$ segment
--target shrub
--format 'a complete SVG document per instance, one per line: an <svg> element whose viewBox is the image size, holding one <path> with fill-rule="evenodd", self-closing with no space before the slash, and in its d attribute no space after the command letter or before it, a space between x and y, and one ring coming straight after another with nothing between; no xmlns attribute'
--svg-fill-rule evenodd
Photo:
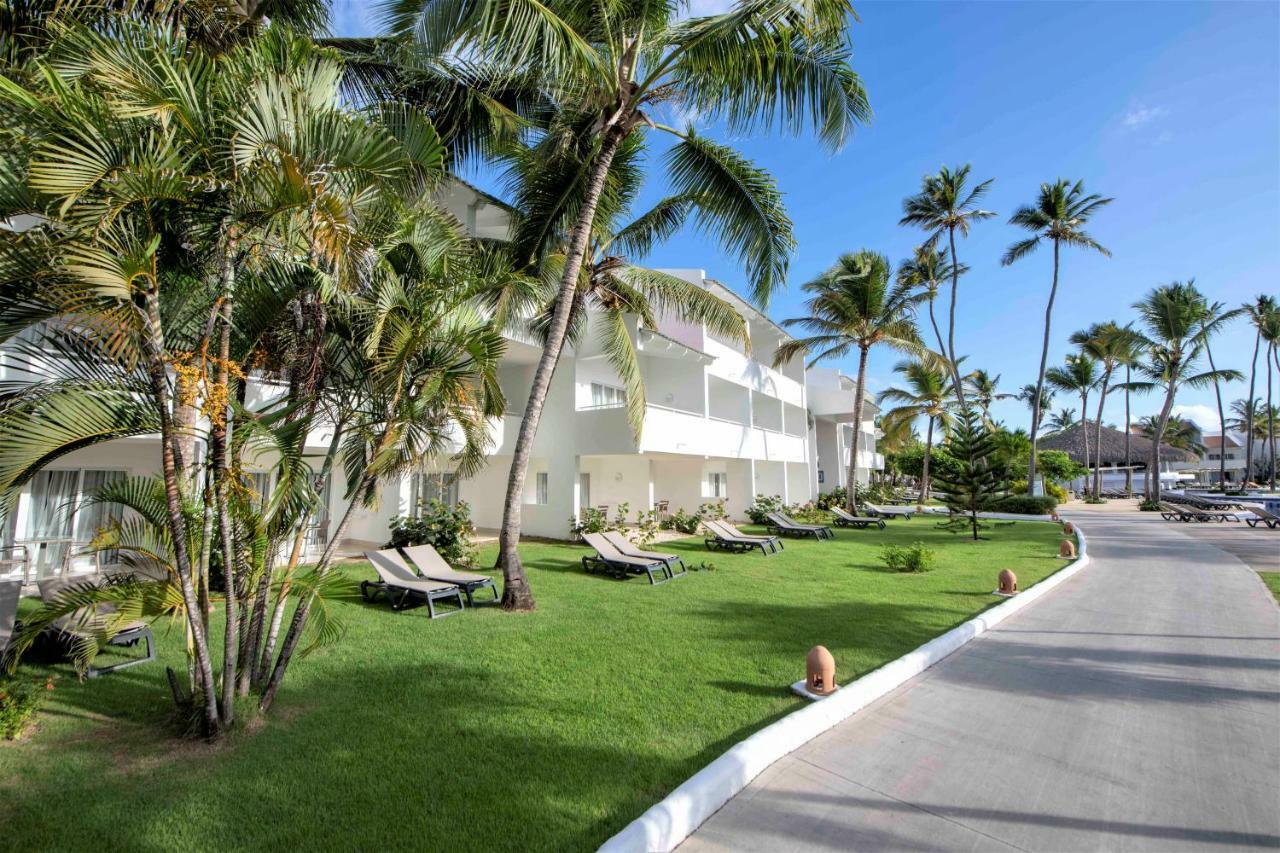
<svg viewBox="0 0 1280 853"><path fill-rule="evenodd" d="M689 513L682 508L678 508L676 512L671 516L670 521L671 528L688 535L693 535L697 533L702 523L702 515L698 512Z"/></svg>
<svg viewBox="0 0 1280 853"><path fill-rule="evenodd" d="M749 519L756 524L768 524L768 513L781 511L784 507L782 499L779 495L768 496L757 494L751 506L747 508L746 513Z"/></svg>
<svg viewBox="0 0 1280 853"><path fill-rule="evenodd" d="M420 504L418 516L396 517L390 523L391 539L386 547L393 548L429 544L451 565L473 565L476 558L476 551L471 537L473 530L469 505L462 501L453 506L434 499Z"/></svg>
<svg viewBox="0 0 1280 853"><path fill-rule="evenodd" d="M655 510L637 511L636 528L632 531L633 541L643 547L648 547L656 540L659 529L658 515Z"/></svg>
<svg viewBox="0 0 1280 853"><path fill-rule="evenodd" d="M727 512L725 508L725 501L722 497L702 504L698 507L698 515L702 518L716 520L727 518Z"/></svg>
<svg viewBox="0 0 1280 853"><path fill-rule="evenodd" d="M821 509L812 502L802 504L798 503L786 507L786 514L801 522L813 524L830 522L831 516L830 511Z"/></svg>
<svg viewBox="0 0 1280 853"><path fill-rule="evenodd" d="M1143 499L1138 506L1138 510L1146 512L1159 512L1163 510L1158 501L1147 499Z"/></svg>
<svg viewBox="0 0 1280 853"><path fill-rule="evenodd" d="M834 506L843 507L847 500L847 488L840 486L827 493L819 494L816 500L816 504L820 509L829 510ZM873 502L880 502L877 498L873 496L873 490L877 487L873 486L865 490L860 490L860 495Z"/></svg>
<svg viewBox="0 0 1280 853"><path fill-rule="evenodd" d="M1037 515L1049 515L1056 509L1057 500L1049 496L1009 495L998 500L990 506L992 511L1016 514Z"/></svg>
<svg viewBox="0 0 1280 853"><path fill-rule="evenodd" d="M574 538L579 538L586 533L597 533L616 529L610 522L606 514L602 511L593 507L583 508L580 518L570 518L570 525L571 533Z"/></svg>
<svg viewBox="0 0 1280 853"><path fill-rule="evenodd" d="M30 723L50 692L54 690L54 677L36 678L19 673L8 677L0 677L0 736L7 740L13 740L20 736Z"/></svg>
<svg viewBox="0 0 1280 853"><path fill-rule="evenodd" d="M1066 487L1058 483L1050 481L1045 484L1045 487L1047 495L1054 498L1059 503L1067 500L1068 494ZM1025 479L1012 481L1010 491L1016 495L1025 495L1027 492L1027 485Z"/></svg>
<svg viewBox="0 0 1280 853"><path fill-rule="evenodd" d="M881 559L888 568L901 572L926 572L932 570L937 554L932 550L926 547L922 541L918 541L908 546L886 545L881 549Z"/></svg>

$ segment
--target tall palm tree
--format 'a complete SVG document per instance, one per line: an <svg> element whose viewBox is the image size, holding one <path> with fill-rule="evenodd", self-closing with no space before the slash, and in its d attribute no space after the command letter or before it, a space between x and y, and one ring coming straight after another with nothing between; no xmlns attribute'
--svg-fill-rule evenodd
<svg viewBox="0 0 1280 853"><path fill-rule="evenodd" d="M1079 395L1081 403L1081 427L1083 436L1085 465L1087 470L1090 458L1089 426L1087 417L1089 393L1099 384L1101 377L1098 367L1098 361L1086 353L1070 354L1066 357L1065 366L1050 368L1045 375L1046 381L1053 387L1060 391ZM1087 485L1084 491L1088 492Z"/></svg>
<svg viewBox="0 0 1280 853"><path fill-rule="evenodd" d="M1093 494L1097 497L1101 492L1101 450L1103 415L1110 384L1116 369L1123 364L1133 346L1135 336L1131 331L1112 322L1094 324L1087 329L1072 333L1070 341L1080 348L1082 353L1096 360L1102 368L1099 380L1099 395L1095 425Z"/></svg>
<svg viewBox="0 0 1280 853"><path fill-rule="evenodd" d="M845 2L799 5L781 0L746 0L723 14L684 19L684 6L675 2L586 5L553 0L532 5L500 0L481 0L461 6L446 0L406 0L389 6L388 20L393 36L413 54L411 64L449 74L453 89L470 87L474 80L527 80L542 98L589 127L593 152L565 204L571 219L558 291L516 440L504 505L499 560L504 572L503 608L532 610L534 602L518 551L523 490L541 413L565 339L594 230L595 217L615 156L628 137L658 131L676 137L665 158L675 194L703 197L704 209L718 214L699 223L720 236L744 262L757 304L765 306L772 291L782 284L794 238L774 181L735 151L688 128L676 128L657 121L661 110L684 111L723 121L732 132L746 132L777 123L796 131L809 122L829 148L839 148L870 114L865 91L849 63L848 29L853 10Z"/></svg>
<svg viewBox="0 0 1280 853"><path fill-rule="evenodd" d="M1178 391L1182 387L1207 387L1216 381L1231 381L1242 377L1236 370L1213 370L1197 373L1199 358L1205 348L1201 332L1210 307L1193 282L1174 282L1156 287L1134 305L1144 329L1149 360L1136 366L1137 372L1147 377L1145 381L1127 383L1142 390L1164 390L1165 396L1161 410L1154 425L1150 455L1148 460L1145 493L1148 500L1160 500L1159 451Z"/></svg>
<svg viewBox="0 0 1280 853"><path fill-rule="evenodd" d="M1130 385L1134 366L1140 362L1145 353L1145 339L1134 331L1132 322L1122 327L1125 333L1122 339L1124 345L1118 353L1118 360L1125 370L1125 379L1123 385L1125 413L1124 418L1124 443L1125 491L1127 496L1132 496L1132 481L1133 469L1132 462L1131 397L1133 390Z"/></svg>
<svg viewBox="0 0 1280 853"><path fill-rule="evenodd" d="M1250 303L1246 303L1242 307L1255 331L1255 345L1251 364L1247 400L1255 400L1257 360L1267 319L1277 308L1277 303L1271 295L1260 294ZM1252 439L1247 443L1245 452L1246 458L1246 481L1252 480L1253 471L1253 443ZM1246 425L1244 431L1246 435L1253 436L1253 410L1251 406L1246 412Z"/></svg>
<svg viewBox="0 0 1280 853"><path fill-rule="evenodd" d="M1280 305L1273 303L1272 309L1264 315L1260 330L1262 339L1267 345L1264 357L1264 365L1267 376L1267 430L1267 445L1269 449L1269 487L1272 492L1276 489L1276 456L1274 407L1272 393L1272 361L1277 359L1277 351L1280 346Z"/></svg>
<svg viewBox="0 0 1280 853"><path fill-rule="evenodd" d="M1041 358L1037 380L1037 394L1043 393L1049 346L1052 314L1059 282L1060 254L1063 245L1095 250L1108 257L1111 253L1082 229L1091 216L1113 200L1094 194L1085 196L1081 180L1074 184L1060 178L1052 184L1041 184L1036 204L1020 207L1010 218L1009 223L1033 232L1035 236L1024 239L1010 246L1002 258L1002 265L1007 266L1030 254L1045 240L1053 245L1053 263L1051 288L1046 308ZM1038 425L1035 415L1039 407L1034 405L1031 432L1032 445L1028 473L1028 494L1034 494Z"/></svg>
<svg viewBox="0 0 1280 853"><path fill-rule="evenodd" d="M1042 418L1052 406L1055 395L1051 389L1037 389L1037 385L1032 382L1023 386L1015 396L1019 400L1025 402L1032 414L1032 419Z"/></svg>
<svg viewBox="0 0 1280 853"><path fill-rule="evenodd" d="M1052 416L1045 424L1054 432L1060 432L1069 429L1077 423L1076 412L1075 408L1064 407Z"/></svg>
<svg viewBox="0 0 1280 853"><path fill-rule="evenodd" d="M954 268L945 251L939 251L927 243L915 248L912 258L900 262L897 274L897 280L918 290L928 307L929 318L938 346L938 353L947 354L948 348L936 319L934 306L942 282L951 277ZM966 272L967 268L962 265L959 274Z"/></svg>
<svg viewBox="0 0 1280 853"><path fill-rule="evenodd" d="M931 454L935 424L945 433L951 422L951 409L957 403L946 369L934 363L937 359L900 361L893 369L905 379L905 387L888 387L878 395L877 404L900 403L896 407L885 412L883 416L887 422L913 422L920 417L926 417L926 433L921 483L921 504L927 502L929 495Z"/></svg>
<svg viewBox="0 0 1280 853"><path fill-rule="evenodd" d="M1162 443L1172 447L1203 455L1207 449L1203 443L1203 432L1197 424L1189 419L1176 416L1171 416L1165 428ZM1152 439L1158 430L1158 416L1153 415L1141 418L1137 426L1140 434Z"/></svg>
<svg viewBox="0 0 1280 853"><path fill-rule="evenodd" d="M982 369L974 369L965 378L968 389L981 413L984 424L990 428L993 424L990 415L990 407L997 400L1013 398L1018 395L998 392L998 388L1001 375L992 376L986 371Z"/></svg>
<svg viewBox="0 0 1280 853"><path fill-rule="evenodd" d="M1208 306L1201 328L1201 335L1204 340L1205 352L1211 371L1216 371L1211 345L1211 337L1229 322L1244 313L1242 309L1224 311L1225 303L1215 302ZM1220 382L1215 380L1214 387L1219 423L1220 440L1225 441L1226 421ZM1219 484L1225 491L1226 475L1226 460L1225 445L1219 454L1220 470Z"/></svg>
<svg viewBox="0 0 1280 853"><path fill-rule="evenodd" d="M629 207L643 187L643 137L631 136L619 148L595 217L593 232L574 298L565 344L580 346L589 327L594 327L599 347L625 387L625 403L634 436L639 442L647 405L639 358L628 322L635 317L642 328L657 329L659 315L668 314L695 325L704 325L712 334L750 346L746 320L732 305L700 286L662 272L637 266L630 259L647 255L660 242L678 230L703 208L701 196L668 196L629 221ZM504 154L517 217L510 251L517 257L535 257L548 296L531 323L535 336L544 342L555 315L557 283L564 266L568 223L561 204L579 179L586 152L574 150L586 135L563 127L564 141L552 157L540 146L513 146ZM511 323L521 324L528 319L510 310ZM705 215L713 220L717 215L713 209Z"/></svg>
<svg viewBox="0 0 1280 853"><path fill-rule="evenodd" d="M775 352L775 365L785 363L803 352L813 353L809 366L826 359L841 357L856 349L859 361L854 403L853 440L848 467L847 510L852 513L856 510L857 488L857 457L861 441L862 413L865 397L868 358L873 347L884 346L914 355L923 351L914 315L916 296L912 285L891 281L891 267L886 257L869 249L842 255L832 267L804 285L807 315L783 321L785 326L803 328L811 333L806 337L785 341Z"/></svg>
<svg viewBox="0 0 1280 853"><path fill-rule="evenodd" d="M949 246L948 253L951 284L947 345L943 353L951 363L949 371L957 399L961 408L965 406L964 390L959 370L954 335L959 276L967 269L958 261L956 250L956 231L967 237L972 223L995 216L993 212L976 207L989 188L994 179L982 181L970 190L966 185L972 165L967 164L955 170L942 166L937 174L924 176L920 191L904 200L900 225L913 225L931 232L925 246L932 250L945 233Z"/></svg>

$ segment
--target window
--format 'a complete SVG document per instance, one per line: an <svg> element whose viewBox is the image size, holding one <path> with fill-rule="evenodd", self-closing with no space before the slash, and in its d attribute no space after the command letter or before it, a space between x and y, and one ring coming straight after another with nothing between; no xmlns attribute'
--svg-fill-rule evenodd
<svg viewBox="0 0 1280 853"><path fill-rule="evenodd" d="M591 408L616 408L626 406L626 395L624 389L593 382L591 386Z"/></svg>
<svg viewBox="0 0 1280 853"><path fill-rule="evenodd" d="M817 474L817 481L820 485L825 483L825 473L823 469L818 469Z"/></svg>
<svg viewBox="0 0 1280 853"><path fill-rule="evenodd" d="M590 499L590 473L580 473L579 478L579 505L584 509L591 506Z"/></svg>
<svg viewBox="0 0 1280 853"><path fill-rule="evenodd" d="M111 521L120 519L119 507L100 503L86 504L85 499L91 497L104 486L125 476L122 470L73 470L41 470L32 480L29 505L24 532L20 539L26 543L36 569L56 569L62 565L73 543L78 546L88 542Z"/></svg>
<svg viewBox="0 0 1280 853"><path fill-rule="evenodd" d="M548 503L548 489L549 475L545 472L537 472L535 480L535 503L539 505L544 505Z"/></svg>
<svg viewBox="0 0 1280 853"><path fill-rule="evenodd" d="M413 478L411 493L411 502L412 512L416 515L421 505L436 500L449 506L455 506L459 501L459 492L458 479L452 472L420 474Z"/></svg>
<svg viewBox="0 0 1280 853"><path fill-rule="evenodd" d="M727 474L723 472L713 472L708 475L708 496L718 498L727 498Z"/></svg>

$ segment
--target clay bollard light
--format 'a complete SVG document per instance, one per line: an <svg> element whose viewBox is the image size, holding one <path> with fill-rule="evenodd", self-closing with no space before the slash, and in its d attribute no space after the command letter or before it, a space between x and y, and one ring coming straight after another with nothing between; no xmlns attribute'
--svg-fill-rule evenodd
<svg viewBox="0 0 1280 853"><path fill-rule="evenodd" d="M1065 539L1061 541L1059 549L1059 558L1073 558L1077 557L1075 543L1070 540Z"/></svg>
<svg viewBox="0 0 1280 853"><path fill-rule="evenodd" d="M1063 523L1062 529L1063 533L1069 536L1074 534L1074 525L1068 521Z"/></svg>
<svg viewBox="0 0 1280 853"><path fill-rule="evenodd" d="M834 657L824 646L818 645L809 651L806 660L806 688L810 693L820 696L828 695L836 690Z"/></svg>
<svg viewBox="0 0 1280 853"><path fill-rule="evenodd" d="M1016 573L1009 569L1003 569L998 576L998 587L997 594L1001 595L1010 596L1016 594L1018 590Z"/></svg>

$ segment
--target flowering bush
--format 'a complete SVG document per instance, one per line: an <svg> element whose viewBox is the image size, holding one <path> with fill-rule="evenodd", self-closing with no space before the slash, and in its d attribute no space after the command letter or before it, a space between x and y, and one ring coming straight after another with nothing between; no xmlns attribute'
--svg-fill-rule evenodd
<svg viewBox="0 0 1280 853"><path fill-rule="evenodd" d="M757 494L752 504L747 508L746 513L750 520L757 524L769 524L768 513L781 511L784 507L782 499L779 495L768 496Z"/></svg>
<svg viewBox="0 0 1280 853"><path fill-rule="evenodd" d="M390 523L391 539L387 546L391 548L430 544L450 565L473 565L477 556L471 536L474 529L471 520L469 504L461 501L453 506L434 499L420 505L418 516L394 517Z"/></svg>

